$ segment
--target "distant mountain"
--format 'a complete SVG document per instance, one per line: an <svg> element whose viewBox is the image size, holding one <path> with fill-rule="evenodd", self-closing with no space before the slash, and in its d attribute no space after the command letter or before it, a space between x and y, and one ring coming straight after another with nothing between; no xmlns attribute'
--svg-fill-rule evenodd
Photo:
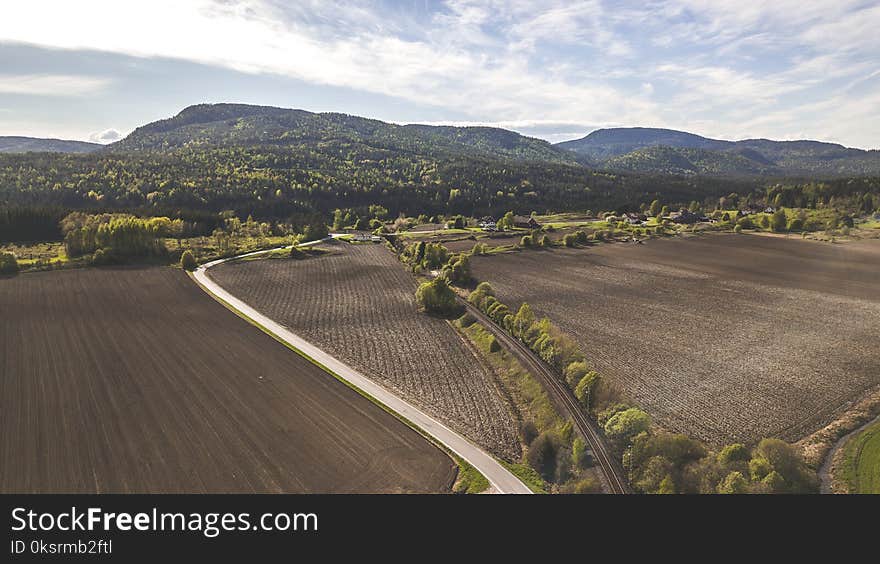
<svg viewBox="0 0 880 564"><path fill-rule="evenodd" d="M681 131L650 128L613 128L597 130L580 139L560 143L555 146L573 152L596 167L614 170L653 173L736 175L825 175L830 176L880 174L880 152L849 148L837 144L807 140L797 141L775 141L763 139L732 141L712 139Z"/></svg>
<svg viewBox="0 0 880 564"><path fill-rule="evenodd" d="M721 150L729 147L733 143L726 141L719 141L680 131L664 129L633 127L635 128L624 128L599 129L580 139L558 143L557 147L585 155L591 159L599 161L625 154L641 148L653 146L662 146L697 149Z"/></svg>
<svg viewBox="0 0 880 564"><path fill-rule="evenodd" d="M203 104L186 108L176 116L142 126L123 139L108 146L107 151L120 152L239 146L313 146L316 150L348 144L358 144L401 152L435 155L453 154L522 160L576 164L577 156L542 140L527 137L502 129L486 127L458 127L415 125L395 125L376 120L336 113L314 113L302 110L237 104Z"/></svg>
<svg viewBox="0 0 880 564"><path fill-rule="evenodd" d="M95 151L103 147L103 145L88 142L53 139L48 139L14 136L0 136L0 153L54 152L61 153L87 153Z"/></svg>

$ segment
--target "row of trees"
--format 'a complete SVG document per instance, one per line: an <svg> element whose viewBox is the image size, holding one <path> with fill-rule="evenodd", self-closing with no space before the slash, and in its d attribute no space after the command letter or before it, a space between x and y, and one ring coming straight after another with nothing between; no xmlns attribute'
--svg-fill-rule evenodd
<svg viewBox="0 0 880 564"><path fill-rule="evenodd" d="M806 465L796 447L776 439L763 439L751 450L740 444L729 445L715 454L701 442L683 435L670 433L655 427L647 413L623 398L619 392L592 371L579 348L546 318L537 319L530 305L524 302L515 313L497 299L491 286L483 281L470 295L468 299L514 336L523 341L549 365L555 368L584 408L595 417L607 436L621 453L624 466L629 472L632 485L638 491L649 493L798 493L815 491L817 485L816 476ZM548 438L529 448L528 458L538 472L547 469L540 465L550 460L549 453L553 446Z"/></svg>
<svg viewBox="0 0 880 564"><path fill-rule="evenodd" d="M171 236L182 223L178 220L173 221L166 217L140 218L125 214L108 214L90 215L79 212L74 212L64 218L61 223L66 253L71 258L94 253L99 250L104 254L119 257L158 255L167 252L161 239Z"/></svg>

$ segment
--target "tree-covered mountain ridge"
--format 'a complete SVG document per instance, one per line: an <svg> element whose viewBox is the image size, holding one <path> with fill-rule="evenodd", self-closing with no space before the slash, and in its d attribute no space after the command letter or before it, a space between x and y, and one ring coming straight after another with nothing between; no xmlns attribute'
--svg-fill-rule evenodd
<svg viewBox="0 0 880 564"><path fill-rule="evenodd" d="M530 161L577 164L577 156L555 147L546 141L528 137L501 128L413 125L401 125L340 113L315 113L303 110L240 104L201 104L186 108L174 117L157 121L140 127L123 139L106 147L106 151L117 152L174 150L180 148L275 146L311 146L319 149L323 147L356 144L419 155L465 155Z"/></svg>
<svg viewBox="0 0 880 564"><path fill-rule="evenodd" d="M102 145L88 142L56 139L48 138L39 138L19 136L0 136L0 153L18 153L39 152L62 153L86 153L96 151L102 148Z"/></svg>
<svg viewBox="0 0 880 564"><path fill-rule="evenodd" d="M736 176L771 176L804 175L829 176L872 175L880 173L880 151L849 148L839 144L811 140L777 141L765 139L751 139L732 141L707 138L687 132L667 129L634 127L599 129L582 138L554 145L578 155L591 166L610 170L667 174L702 174Z"/></svg>

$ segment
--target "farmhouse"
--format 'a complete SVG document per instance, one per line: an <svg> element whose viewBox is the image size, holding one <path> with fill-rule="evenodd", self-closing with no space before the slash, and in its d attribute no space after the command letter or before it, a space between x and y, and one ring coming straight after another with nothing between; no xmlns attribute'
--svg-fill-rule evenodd
<svg viewBox="0 0 880 564"><path fill-rule="evenodd" d="M634 225L641 225L647 220L647 216L643 214L639 214L630 212L625 214L623 220L629 224Z"/></svg>
<svg viewBox="0 0 880 564"><path fill-rule="evenodd" d="M521 216L516 214L513 219L514 226L519 228L534 229L540 228L541 224L532 217Z"/></svg>
<svg viewBox="0 0 880 564"><path fill-rule="evenodd" d="M686 209L681 209L679 212L670 216L672 221L679 224L694 224L700 221L704 221L706 219Z"/></svg>

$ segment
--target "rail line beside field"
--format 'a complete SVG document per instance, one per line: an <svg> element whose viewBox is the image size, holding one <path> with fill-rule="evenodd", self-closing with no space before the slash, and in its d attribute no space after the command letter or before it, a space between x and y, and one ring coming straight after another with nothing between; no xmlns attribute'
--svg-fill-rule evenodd
<svg viewBox="0 0 880 564"><path fill-rule="evenodd" d="M460 303L486 327L504 347L508 349L523 365L529 371L538 377L544 388L550 395L555 405L565 411L589 445L612 494L626 494L631 493L623 468L609 452L609 449L594 422L585 415L571 392L558 378L549 367L519 340L515 338L497 324L483 312L460 296L456 296Z"/></svg>
<svg viewBox="0 0 880 564"><path fill-rule="evenodd" d="M493 457L439 421L342 362L258 311L237 297L232 295L208 276L207 269L225 262L267 253L278 249L271 249L213 261L200 266L193 274L194 279L205 291L263 328L278 339L289 345L389 409L440 443L470 464L486 477L496 492L507 494L532 494L531 490ZM328 239L300 245L317 244Z"/></svg>

